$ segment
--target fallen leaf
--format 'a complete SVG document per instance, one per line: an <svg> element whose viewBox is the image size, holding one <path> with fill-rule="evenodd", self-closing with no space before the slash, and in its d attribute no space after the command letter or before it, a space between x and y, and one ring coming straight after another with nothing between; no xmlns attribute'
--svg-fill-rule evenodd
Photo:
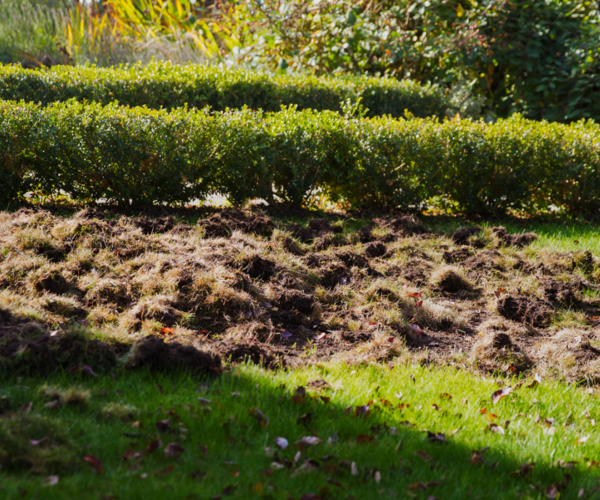
<svg viewBox="0 0 600 500"><path fill-rule="evenodd" d="M85 373L87 375L96 377L98 376L89 365L85 365L81 368L81 372Z"/></svg>
<svg viewBox="0 0 600 500"><path fill-rule="evenodd" d="M435 433L428 431L427 432L428 438L430 442L442 444L440 443L448 443L448 441L445 434L441 433Z"/></svg>
<svg viewBox="0 0 600 500"><path fill-rule="evenodd" d="M480 409L479 412L481 414L486 414L487 412L487 408L482 408L484 409Z"/></svg>
<svg viewBox="0 0 600 500"><path fill-rule="evenodd" d="M559 488L557 484L552 484L548 486L545 488L546 498L551 499L556 499L560 496Z"/></svg>
<svg viewBox="0 0 600 500"><path fill-rule="evenodd" d="M125 451L122 456L122 460L128 460L136 456L136 452L134 450L130 449L129 449Z"/></svg>
<svg viewBox="0 0 600 500"><path fill-rule="evenodd" d="M173 328L163 327L160 331L161 334L164 335L175 333L175 331Z"/></svg>
<svg viewBox="0 0 600 500"><path fill-rule="evenodd" d="M164 450L164 454L165 458L175 458L184 452L185 450L182 445L176 442L172 442L167 445Z"/></svg>
<svg viewBox="0 0 600 500"><path fill-rule="evenodd" d="M471 459L471 463L477 466L481 466L484 465L485 461L483 457L483 453L479 451L475 450L474 449Z"/></svg>
<svg viewBox="0 0 600 500"><path fill-rule="evenodd" d="M428 452L424 450L417 450L413 452L413 454L426 461L428 461L432 460L432 458Z"/></svg>
<svg viewBox="0 0 600 500"><path fill-rule="evenodd" d="M295 442L295 446L299 449L302 450L309 446L313 446L317 445L322 442L322 439L318 437L314 436L305 436L299 440Z"/></svg>
<svg viewBox="0 0 600 500"><path fill-rule="evenodd" d="M447 393L441 393L440 396L441 399L448 399L448 400L452 399L453 396L451 394Z"/></svg>
<svg viewBox="0 0 600 500"><path fill-rule="evenodd" d="M155 425L159 433L163 433L170 429L171 420L169 419L164 419L166 420L159 421L155 423Z"/></svg>
<svg viewBox="0 0 600 500"><path fill-rule="evenodd" d="M45 486L53 486L59 483L59 476L55 475L50 475L52 476L47 476L42 479L42 484Z"/></svg>
<svg viewBox="0 0 600 500"><path fill-rule="evenodd" d="M284 449L288 447L288 443L289 444L287 439L282 437L276 437L274 441L279 449Z"/></svg>
<svg viewBox="0 0 600 500"><path fill-rule="evenodd" d="M212 402L213 401L200 397L197 398L199 403L204 406L210 405Z"/></svg>
<svg viewBox="0 0 600 500"><path fill-rule="evenodd" d="M264 487L261 481L252 486L252 491L260 495L262 495L264 491Z"/></svg>
<svg viewBox="0 0 600 500"><path fill-rule="evenodd" d="M315 336L315 340L319 341L322 340L326 339L327 336L326 333L323 333L319 334L316 338Z"/></svg>
<svg viewBox="0 0 600 500"><path fill-rule="evenodd" d="M21 413L25 414L30 413L33 406L33 402L29 402L25 404L20 408L19 413Z"/></svg>
<svg viewBox="0 0 600 500"><path fill-rule="evenodd" d="M294 404L304 404L305 402L306 395L306 391L304 387L301 386L297 388L296 389L291 399Z"/></svg>
<svg viewBox="0 0 600 500"><path fill-rule="evenodd" d="M99 459L93 456L89 455L85 456L84 456L83 460L89 463L97 473L103 473L104 469L103 465Z"/></svg>
<svg viewBox="0 0 600 500"><path fill-rule="evenodd" d="M514 471L509 474L512 476L525 476L531 473L537 463L531 462L528 463L522 464L517 471Z"/></svg>
<svg viewBox="0 0 600 500"><path fill-rule="evenodd" d="M321 500L322 497L316 494L312 493L307 493L303 495L302 495L299 500Z"/></svg>
<svg viewBox="0 0 600 500"><path fill-rule="evenodd" d="M153 453L157 450L162 446L162 443L160 439L158 439L150 442L144 453L149 454Z"/></svg>
<svg viewBox="0 0 600 500"><path fill-rule="evenodd" d="M292 335L291 333L285 330L280 334L286 339L290 339L288 338L292 337Z"/></svg>
<svg viewBox="0 0 600 500"><path fill-rule="evenodd" d="M226 486L222 491L221 494L225 496L229 496L232 495L237 488L237 486L229 485L230 486Z"/></svg>
<svg viewBox="0 0 600 500"><path fill-rule="evenodd" d="M367 403L367 405L359 406L356 407L354 413L355 416L367 416L370 412L370 407Z"/></svg>
<svg viewBox="0 0 600 500"><path fill-rule="evenodd" d="M331 397L325 396L320 396L320 400L324 403L326 404L330 403L331 399Z"/></svg>
<svg viewBox="0 0 600 500"><path fill-rule="evenodd" d="M351 475L353 476L357 476L359 472L358 473L358 468L355 462L352 462L351 465Z"/></svg>
<svg viewBox="0 0 600 500"><path fill-rule="evenodd" d="M48 437L45 437L39 440L30 440L30 445L33 446L37 446L46 442L47 440L48 442Z"/></svg>
<svg viewBox="0 0 600 500"><path fill-rule="evenodd" d="M438 405L434 403L433 402L432 406L436 411L440 411L440 409Z"/></svg>
<svg viewBox="0 0 600 500"><path fill-rule="evenodd" d="M423 301L421 300L417 302L416 301L416 306L417 308L421 308L423 303Z"/></svg>
<svg viewBox="0 0 600 500"><path fill-rule="evenodd" d="M488 427L490 431L503 435L505 434L505 430L501 426L494 423L490 423Z"/></svg>
<svg viewBox="0 0 600 500"><path fill-rule="evenodd" d="M408 326L418 335L423 335L425 332L417 325L413 323L409 323Z"/></svg>
<svg viewBox="0 0 600 500"><path fill-rule="evenodd" d="M590 436L588 434L587 436L583 436L576 440L575 444L576 446L581 444L585 444L589 439Z"/></svg>
<svg viewBox="0 0 600 500"><path fill-rule="evenodd" d="M386 340L388 340L388 342L392 343L396 340L395 339L394 337L390 337Z"/></svg>
<svg viewBox="0 0 600 500"><path fill-rule="evenodd" d="M376 483L379 483L381 480L381 473L379 471L375 471L374 475L374 479Z"/></svg>
<svg viewBox="0 0 600 500"><path fill-rule="evenodd" d="M375 437L371 435L370 435L361 434L357 436L356 439L357 444L362 444L372 442L375 440Z"/></svg>
<svg viewBox="0 0 600 500"><path fill-rule="evenodd" d="M418 298L422 298L422 294L419 292L415 292L407 294L407 297Z"/></svg>
<svg viewBox="0 0 600 500"><path fill-rule="evenodd" d="M500 400L508 395L512 392L512 387L509 386L497 391L495 391L492 395L492 400L493 404L497 404Z"/></svg>
<svg viewBox="0 0 600 500"><path fill-rule="evenodd" d="M269 420L266 416L261 410L256 407L249 409L249 412L252 417L256 419L259 424L263 427L266 428L269 422Z"/></svg>
<svg viewBox="0 0 600 500"><path fill-rule="evenodd" d="M303 415L297 419L297 425L307 425L311 422L313 413L311 412L310 412Z"/></svg>

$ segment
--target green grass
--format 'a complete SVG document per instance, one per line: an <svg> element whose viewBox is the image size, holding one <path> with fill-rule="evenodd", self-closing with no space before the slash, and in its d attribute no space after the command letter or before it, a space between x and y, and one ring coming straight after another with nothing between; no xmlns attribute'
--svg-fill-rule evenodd
<svg viewBox="0 0 600 500"><path fill-rule="evenodd" d="M299 498L311 492L322 498L427 498L454 499L477 498L546 498L546 487L563 482L565 472L571 476L570 484L562 490L560 498L576 498L582 487L586 498L594 498L593 486L598 485L600 467L587 468L598 455L600 433L593 419L599 419L598 396L588 390L548 380L533 388L523 385L494 406L490 395L500 387L495 379L483 378L449 367L444 368L400 365L392 369L383 365L352 367L330 364L288 371L271 372L254 366L238 366L211 380L196 380L185 375L152 375L146 372L84 379L66 373L49 379L5 379L4 393L14 409L33 401L31 414L6 414L0 422L0 436L6 436L7 429L17 429L21 419L50 418L67 437L64 457L72 456L76 466L58 474L58 485L43 486L48 471L38 474L1 469L0 488L3 498L155 498L212 498L236 487L229 498ZM65 388L77 386L92 393L89 402L50 409L45 406L49 396L40 396L40 387L44 384ZM296 405L290 398L296 388L316 379L326 380L332 388L316 393L309 389L305 402ZM293 462L298 450L294 443L305 436L317 436L324 441L303 451L295 465L277 471L272 462ZM122 460L125 450L142 451L160 437L164 448L136 459ZM164 458L165 444L178 441L186 450L176 458ZM90 454L101 461L106 472L98 474L82 457ZM270 419L264 428L248 411L256 406ZM537 463L526 477L510 474L529 461ZM169 418L172 430L160 435L154 423ZM426 431L446 434L447 443L430 442ZM354 416L355 408L374 401L367 416ZM503 435L489 431L490 422L504 427L507 420L511 422ZM30 439L40 440L44 435L23 436L22 449L31 451ZM485 463L478 467L471 462L475 449L482 452ZM285 437L291 444L278 452L274 438ZM315 460L312 471L300 469L306 458ZM297 419L311 412L313 417L305 426ZM372 442L356 443L359 435L373 436ZM578 462L569 468L560 467L559 461ZM116 416L110 418L104 415L108 407ZM357 475L351 475L351 464L355 462ZM337 442L330 444L327 439L336 434ZM586 443L576 444L578 439L588 436ZM432 480L439 484L420 489ZM379 402L387 399L393 408ZM554 419L553 425L547 425L545 419ZM400 402L411 406L398 409ZM131 427L134 420L142 427ZM490 421L490 412L498 417Z"/></svg>

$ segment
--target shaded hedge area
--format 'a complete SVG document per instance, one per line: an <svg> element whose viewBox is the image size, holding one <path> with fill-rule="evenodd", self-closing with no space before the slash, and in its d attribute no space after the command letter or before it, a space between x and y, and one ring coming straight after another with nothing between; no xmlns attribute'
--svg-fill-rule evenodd
<svg viewBox="0 0 600 500"><path fill-rule="evenodd" d="M186 203L218 192L237 204L255 197L301 205L317 192L334 201L344 201L354 206L375 206L415 211L435 197L436 204L471 213L501 212L514 209L536 212L558 207L570 213L596 214L600 206L600 152L597 123L581 121L570 125L530 121L518 116L492 124L463 120L439 121L434 119L348 118L332 111L319 112L289 108L277 113L263 113L245 109L212 114L207 110L176 109L171 112L100 104L58 103L46 107L30 103L1 101L0 110L0 197L4 203L32 190L43 195L63 193L79 201L102 200L121 204Z"/></svg>
<svg viewBox="0 0 600 500"><path fill-rule="evenodd" d="M47 104L74 98L80 101L92 101L106 104L116 101L124 105L171 109L179 107L201 108L209 106L216 111L246 107L268 111L278 111L282 105L295 105L302 109L343 111L345 101L361 102L371 116L390 115L396 117L403 116L406 110L419 117L437 116L442 118L451 112L449 100L439 88L408 81L364 76L322 77L263 73L205 65L191 65L177 66L167 63L155 62L150 64L125 67L100 68L92 66L55 66L49 69L29 70L16 65L0 65L0 99L23 100Z"/></svg>

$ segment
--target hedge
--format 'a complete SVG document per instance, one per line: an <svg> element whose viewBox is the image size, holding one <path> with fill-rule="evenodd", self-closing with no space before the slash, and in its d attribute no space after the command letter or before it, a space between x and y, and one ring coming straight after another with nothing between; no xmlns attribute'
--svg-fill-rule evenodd
<svg viewBox="0 0 600 500"><path fill-rule="evenodd" d="M122 204L187 203L215 193L223 194L236 204L255 197L301 205L317 190L335 201L343 200L354 206L375 206L413 210L422 208L424 201L434 199L461 211L476 213L501 212L514 209L536 212L562 206L568 213L597 213L600 208L600 126L588 120L569 125L529 121L518 116L492 124L462 120L369 118L351 119L330 111L285 109L275 114L246 109L212 113L207 110L157 110L71 101L45 107L34 103L0 101L0 197L5 203L33 190L44 195L63 193L78 201L103 200Z"/></svg>
<svg viewBox="0 0 600 500"><path fill-rule="evenodd" d="M361 97L363 106L369 109L369 116L403 116L406 109L418 117L453 115L448 99L438 87L422 86L414 82L372 77L326 77L278 75L206 65L192 65L176 66L169 63L155 62L147 65L140 64L128 67L99 68L92 66L55 66L49 69L28 70L16 65L0 65L0 99L37 102L47 104L75 98L81 101L92 101L107 104L114 101L130 106L146 106L153 109L173 109L179 107L202 108L208 106L217 111L245 106L266 111L278 111L282 105L297 105L299 109L308 109L340 111L343 102L349 99L354 103Z"/></svg>

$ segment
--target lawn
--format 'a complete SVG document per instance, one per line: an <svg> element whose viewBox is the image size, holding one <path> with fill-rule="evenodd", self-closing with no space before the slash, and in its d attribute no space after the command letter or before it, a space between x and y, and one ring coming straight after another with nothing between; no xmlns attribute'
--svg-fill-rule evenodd
<svg viewBox="0 0 600 500"><path fill-rule="evenodd" d="M451 217L367 217L363 214L175 211L140 217L100 208L77 213L33 210L2 214L0 301L3 375L0 428L1 487L5 498L193 498L355 499L370 498L594 498L600 496L598 415L597 314L598 246L594 224L574 221L509 219L485 222ZM537 312L502 309L509 297L542 308ZM464 236L458 229L477 225L483 230ZM195 280L187 280L188 269L194 269ZM502 223L509 232L493 230Z"/></svg>
<svg viewBox="0 0 600 500"><path fill-rule="evenodd" d="M224 498L446 498L594 498L598 485L598 391L535 378L512 379L476 376L451 367L321 364L290 371L269 371L254 365L237 365L219 377L197 378L185 374L155 375L145 372L96 377L62 372L47 379L36 377L8 377L3 384L3 400L11 409L0 422L2 437L2 485L4 498L76 498L86 491L85 498ZM33 473L13 473L11 467L20 468L27 462L35 468ZM504 389L507 395L494 404L491 394Z"/></svg>

